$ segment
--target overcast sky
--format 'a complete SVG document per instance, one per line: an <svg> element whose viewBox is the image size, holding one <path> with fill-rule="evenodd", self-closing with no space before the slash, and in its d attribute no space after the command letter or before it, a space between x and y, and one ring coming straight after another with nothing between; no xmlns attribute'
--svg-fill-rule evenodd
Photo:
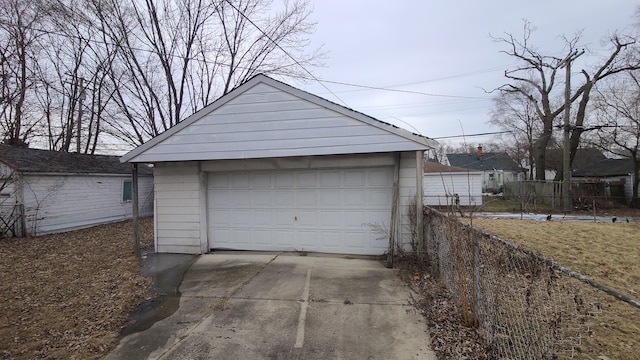
<svg viewBox="0 0 640 360"><path fill-rule="evenodd" d="M432 138L497 131L486 124L492 104L484 89L491 90L506 82L503 73L506 68L514 69L515 62L509 56L499 53L506 47L491 40L490 35L503 36L506 32L521 38L524 18L528 20L537 28L531 40L543 53L561 56L563 43L559 36L572 37L578 31L583 30L582 45L594 52L603 49L601 39L617 30L628 32L633 29L635 9L638 3L628 0L539 0L535 1L501 0L456 0L448 1L414 0L381 1L375 0L318 0L312 2L314 10L312 16L317 24L311 47L323 45L328 54L324 67L313 70L319 79L331 81L433 94L425 95L366 89L329 83L324 84L341 99L338 99L319 84L311 82L294 85L313 93L385 121ZM489 137L467 137L467 142L475 144L490 140Z"/></svg>

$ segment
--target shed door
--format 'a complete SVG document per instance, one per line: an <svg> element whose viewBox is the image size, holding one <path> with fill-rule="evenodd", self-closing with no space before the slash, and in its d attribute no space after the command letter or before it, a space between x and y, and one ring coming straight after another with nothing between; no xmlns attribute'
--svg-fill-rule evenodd
<svg viewBox="0 0 640 360"><path fill-rule="evenodd" d="M374 227L382 227L388 231L391 215L393 168L314 170L237 172L209 174L208 195L209 232L211 249L286 251L310 251L334 253L375 255L384 253L388 246L388 237Z"/></svg>

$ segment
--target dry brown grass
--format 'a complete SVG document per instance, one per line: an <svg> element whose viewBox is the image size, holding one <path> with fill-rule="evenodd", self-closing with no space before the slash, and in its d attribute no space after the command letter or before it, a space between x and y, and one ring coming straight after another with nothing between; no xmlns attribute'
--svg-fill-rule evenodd
<svg viewBox="0 0 640 360"><path fill-rule="evenodd" d="M640 224L614 223L545 222L510 219L487 219L475 218L473 225L504 239L524 246L558 262L563 265L636 299L640 297ZM582 358L595 359L602 355L615 359L637 359L640 352L640 309L635 308L587 285L584 285L584 296L590 301L599 303L603 311L593 322L593 333L586 339Z"/></svg>
<svg viewBox="0 0 640 360"><path fill-rule="evenodd" d="M100 357L113 347L121 329L131 311L148 296L147 291L150 279L141 276L140 261L133 255L131 221L127 221L59 234L55 234L32 238L0 239L0 358L23 359L45 358L52 359L91 359ZM152 220L148 218L141 221L143 247L150 247L153 235Z"/></svg>

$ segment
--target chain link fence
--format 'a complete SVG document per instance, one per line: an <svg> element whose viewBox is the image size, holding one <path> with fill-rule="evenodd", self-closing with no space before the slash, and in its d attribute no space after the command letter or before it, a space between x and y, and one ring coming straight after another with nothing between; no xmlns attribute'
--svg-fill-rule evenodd
<svg viewBox="0 0 640 360"><path fill-rule="evenodd" d="M24 236L23 220L24 214L24 209L22 205L0 205L0 238L6 238Z"/></svg>
<svg viewBox="0 0 640 360"><path fill-rule="evenodd" d="M597 354L603 347L610 353L619 356L613 358L636 358L629 349L640 349L636 339L626 343L634 327L640 332L640 302L635 309L631 303L622 302L611 296L616 294L614 289L608 294L584 282L589 280L540 255L464 224L454 216L448 216L433 209L425 208L425 234L423 259L436 277L440 278L461 310L465 325L476 327L485 340L489 357L497 359L567 359L571 358L608 359ZM603 339L594 335L594 324L598 331L618 331L620 341L616 344L594 344ZM623 312L628 324L618 324L606 316L608 312Z"/></svg>

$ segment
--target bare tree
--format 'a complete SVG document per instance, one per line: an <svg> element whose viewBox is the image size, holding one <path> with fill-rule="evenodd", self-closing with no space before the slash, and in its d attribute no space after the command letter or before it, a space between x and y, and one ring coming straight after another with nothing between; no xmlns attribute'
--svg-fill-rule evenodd
<svg viewBox="0 0 640 360"><path fill-rule="evenodd" d="M3 142L11 145L26 146L32 132L37 124L37 113L31 112L29 104L33 101L31 91L38 85L37 76L39 72L37 60L43 45L40 42L42 35L37 29L38 24L42 21L41 1L0 0L0 126L2 130Z"/></svg>
<svg viewBox="0 0 640 360"><path fill-rule="evenodd" d="M529 42L533 30L529 22L525 22L523 40L518 40L509 34L502 38L494 38L494 40L506 44L508 48L504 53L518 60L522 64L515 69L505 71L505 77L511 81L498 89L504 93L518 93L529 99L534 106L538 118L542 126L542 131L534 142L533 150L537 181L545 179L545 167L546 151L553 134L555 118L565 110L565 102L557 101L554 105L554 97L559 94L556 85L562 80L558 78L562 73L562 69L570 66L584 52L577 47L580 40L580 33L570 39L565 38L565 55L561 57L545 55L536 50ZM571 146L571 159L575 158L575 153L579 144L581 133L580 129L584 123L591 90L597 82L612 75L638 68L639 63L636 58L626 56L625 50L635 44L635 39L615 34L610 40L612 47L610 54L605 58L600 66L596 66L592 74L585 68L579 73L585 77L575 91L570 95L569 104L578 103L573 128L579 130L572 133L570 142Z"/></svg>
<svg viewBox="0 0 640 360"><path fill-rule="evenodd" d="M504 146L504 150L515 160L522 166L530 168L529 175L530 180L533 180L533 169L535 165L534 148L536 139L541 138L542 128L541 123L536 112L535 105L528 96L523 96L521 92L502 92L493 99L494 105L490 115L489 123L497 126L507 132L499 137L500 141ZM529 93L534 89L527 89L526 92Z"/></svg>
<svg viewBox="0 0 640 360"><path fill-rule="evenodd" d="M599 122L592 128L597 130L595 139L597 146L616 155L630 158L633 163L633 187L631 207L640 208L639 188L640 180L640 78L638 72L627 72L623 81L612 83L603 90L598 90L595 97L595 111Z"/></svg>
<svg viewBox="0 0 640 360"><path fill-rule="evenodd" d="M306 53L307 38L316 25L309 20L310 8L307 0L288 1L276 12L270 0L135 0L128 2L113 0L0 0L0 128L3 142L16 145L26 145L31 141L37 146L54 150L93 153L99 148L105 149L104 139L114 139L129 146L138 145L176 125L180 121L259 72L280 76L295 76L307 71L301 66L313 66L321 54L317 52Z"/></svg>
<svg viewBox="0 0 640 360"><path fill-rule="evenodd" d="M118 58L110 65L111 81L117 83L115 97L125 121L111 122L109 127L112 134L132 145L138 145L170 128L189 115L259 72L288 76L302 72L300 65L310 65L319 57L317 51L305 56L306 38L315 26L307 19L310 12L307 1L287 2L285 8L273 15L268 12L272 1L260 0L222 0L216 1L190 0L134 1L126 5L116 0L91 0L91 8L100 22L99 26L106 36L105 42L117 46ZM295 62L285 53L298 55Z"/></svg>

